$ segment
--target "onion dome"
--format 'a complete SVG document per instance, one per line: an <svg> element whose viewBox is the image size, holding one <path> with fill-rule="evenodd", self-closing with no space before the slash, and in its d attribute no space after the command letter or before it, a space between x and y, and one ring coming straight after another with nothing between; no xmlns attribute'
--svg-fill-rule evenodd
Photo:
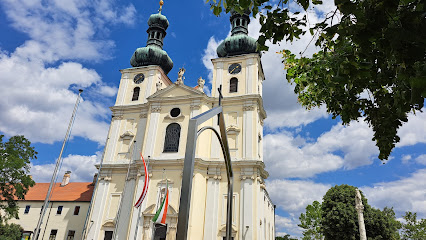
<svg viewBox="0 0 426 240"><path fill-rule="evenodd" d="M232 27L231 36L226 38L217 48L217 53L219 57L224 57L252 53L258 53L256 40L248 35L248 25L250 21L249 13L251 12L247 11L242 15L235 11L232 10L230 20Z"/></svg>
<svg viewBox="0 0 426 240"><path fill-rule="evenodd" d="M168 56L167 52L163 50L163 40L166 35L166 31L169 25L167 18L161 14L162 2L160 0L160 9L158 14L152 14L149 19L148 22L149 27L147 31L148 35L148 38L146 47L137 48L131 58L130 63L133 67L137 67L153 65L159 65L167 75L173 67L173 62L169 56Z"/></svg>

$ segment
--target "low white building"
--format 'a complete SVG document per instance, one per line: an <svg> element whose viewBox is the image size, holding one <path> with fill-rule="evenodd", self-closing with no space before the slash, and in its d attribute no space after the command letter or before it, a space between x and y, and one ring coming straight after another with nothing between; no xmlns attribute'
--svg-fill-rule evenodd
<svg viewBox="0 0 426 240"><path fill-rule="evenodd" d="M94 186L92 182L69 182L70 172L67 172L64 176L62 183L56 183L53 189L53 193L43 220L41 228L39 240L45 240L64 239L68 240L81 239L83 228L93 191ZM11 219L8 223L15 223L21 225L24 231L22 240L33 239L33 234L38 222L43 204L49 187L49 183L36 183L28 192L23 200L18 200L19 210L19 219Z"/></svg>

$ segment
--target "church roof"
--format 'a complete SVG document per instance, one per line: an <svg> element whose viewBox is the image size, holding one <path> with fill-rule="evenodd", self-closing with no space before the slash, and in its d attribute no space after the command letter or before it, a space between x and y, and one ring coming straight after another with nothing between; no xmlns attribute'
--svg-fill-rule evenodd
<svg viewBox="0 0 426 240"><path fill-rule="evenodd" d="M183 91L184 93L181 92L179 95L193 95L206 96L205 93L204 93L200 91L195 88L184 85L174 84L172 84L167 87L158 91L149 97L147 98L149 99L160 98L164 97L168 97L169 94L178 89L184 90Z"/></svg>
<svg viewBox="0 0 426 240"><path fill-rule="evenodd" d="M51 201L69 201L86 202L90 202L92 197L94 186L92 182L69 182L66 186L60 187L61 183L55 183L52 194ZM49 183L37 183L32 187L31 187L25 196L25 201L44 201L49 187ZM23 201L22 199L18 201Z"/></svg>
<svg viewBox="0 0 426 240"><path fill-rule="evenodd" d="M152 65L156 65L161 67L165 73L167 75L173 67L173 62L169 56L168 56L167 52L163 50L163 40L166 35L166 31L169 25L169 21L165 16L161 14L161 7L160 12L156 14L152 14L149 19L148 22L149 27L147 31L148 35L148 38L146 47L141 47L136 49L131 58L130 63L133 67L139 67Z"/></svg>
<svg viewBox="0 0 426 240"><path fill-rule="evenodd" d="M257 49L257 44L256 40L248 35L248 25L250 21L250 17L249 16L250 12L246 11L244 15L232 10L230 20L232 27L231 31L232 35L228 37L222 42L221 42L217 48L217 53L219 57L225 57L253 53L260 53Z"/></svg>

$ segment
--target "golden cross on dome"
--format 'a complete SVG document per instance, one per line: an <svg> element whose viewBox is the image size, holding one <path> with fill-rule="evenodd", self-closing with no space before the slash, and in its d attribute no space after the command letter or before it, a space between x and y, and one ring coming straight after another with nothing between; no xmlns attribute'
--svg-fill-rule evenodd
<svg viewBox="0 0 426 240"><path fill-rule="evenodd" d="M160 5L159 12L161 14L163 3L164 5L164 1L162 0L160 0L159 5Z"/></svg>

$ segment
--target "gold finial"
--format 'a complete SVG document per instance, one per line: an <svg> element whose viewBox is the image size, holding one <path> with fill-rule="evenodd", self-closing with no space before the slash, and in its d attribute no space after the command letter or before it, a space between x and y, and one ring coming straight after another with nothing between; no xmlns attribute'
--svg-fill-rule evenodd
<svg viewBox="0 0 426 240"><path fill-rule="evenodd" d="M162 0L160 0L159 5L160 5L159 12L160 13L161 13L163 4L164 4L164 1Z"/></svg>

